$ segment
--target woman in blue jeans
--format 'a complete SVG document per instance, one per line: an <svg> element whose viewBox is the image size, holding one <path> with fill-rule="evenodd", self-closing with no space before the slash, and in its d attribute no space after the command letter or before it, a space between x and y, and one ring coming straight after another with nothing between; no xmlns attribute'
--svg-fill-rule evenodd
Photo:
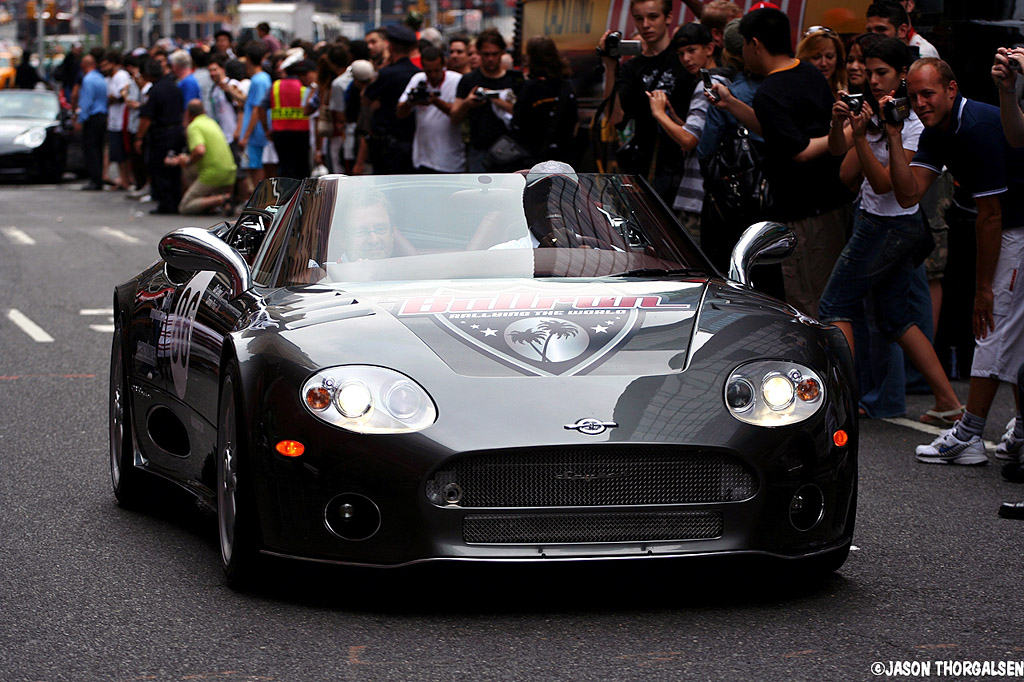
<svg viewBox="0 0 1024 682"><path fill-rule="evenodd" d="M829 146L833 154L846 153L841 172L843 180L850 184L862 175L860 208L855 215L853 233L837 262L821 300L819 316L822 321L832 323L842 330L852 350L854 346L852 321L863 311L866 298L872 296L876 326L886 338L897 342L928 383L935 397L935 405L926 416L931 420L952 420L962 415L963 407L950 384L929 340L918 326L907 302L915 269L912 256L915 248L925 237L925 227L918 207L902 208L894 197L888 171L889 151L881 120L879 101L899 90L912 60L907 46L897 39L885 39L870 46L865 52L868 86L863 107L855 112L840 98L834 107ZM902 123L904 149L896 151L913 158L923 126L915 113ZM852 133L852 149L848 149L848 134L843 131L846 120Z"/></svg>

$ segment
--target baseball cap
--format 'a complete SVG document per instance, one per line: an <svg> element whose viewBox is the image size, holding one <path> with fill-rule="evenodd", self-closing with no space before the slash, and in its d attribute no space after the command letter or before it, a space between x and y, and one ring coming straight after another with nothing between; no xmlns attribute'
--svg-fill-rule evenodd
<svg viewBox="0 0 1024 682"><path fill-rule="evenodd" d="M723 43L725 50L734 55L742 57L745 40L739 30L740 19L732 19L726 26L723 32Z"/></svg>
<svg viewBox="0 0 1024 682"><path fill-rule="evenodd" d="M692 22L682 26L677 30L672 39L671 44L672 48L679 48L691 45L706 45L712 43L713 39L709 29L700 23Z"/></svg>
<svg viewBox="0 0 1024 682"><path fill-rule="evenodd" d="M526 186L531 187L544 180L560 176L578 184L579 180L576 172L570 165L563 162L549 160L538 163L531 167L527 173L526 180Z"/></svg>
<svg viewBox="0 0 1024 682"><path fill-rule="evenodd" d="M355 81L365 82L371 80L374 76L375 71L373 65L367 60L355 60L350 66L351 73Z"/></svg>
<svg viewBox="0 0 1024 682"><path fill-rule="evenodd" d="M759 9L773 9L780 10L780 6L774 3L762 1L756 3L751 6L749 11L753 11Z"/></svg>

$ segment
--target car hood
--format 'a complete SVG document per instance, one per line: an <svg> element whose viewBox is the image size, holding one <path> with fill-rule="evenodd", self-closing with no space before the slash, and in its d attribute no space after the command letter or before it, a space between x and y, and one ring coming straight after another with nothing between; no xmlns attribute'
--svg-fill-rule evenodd
<svg viewBox="0 0 1024 682"><path fill-rule="evenodd" d="M279 293L268 300L267 316L285 330L303 330L302 347L315 354L337 334L360 338L347 346L368 344L358 354L393 367L414 362L425 347L457 374L473 377L604 375L632 376L659 371L677 371L682 368L694 334L694 324L707 283L706 279L668 280L606 279L594 280L459 280L406 283L364 283L339 287L311 287ZM373 337L372 347L364 338Z"/></svg>

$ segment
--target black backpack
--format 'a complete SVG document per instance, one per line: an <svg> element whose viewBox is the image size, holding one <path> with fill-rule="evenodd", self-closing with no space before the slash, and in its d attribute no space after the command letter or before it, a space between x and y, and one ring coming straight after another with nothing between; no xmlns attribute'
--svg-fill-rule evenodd
<svg viewBox="0 0 1024 682"><path fill-rule="evenodd" d="M772 204L769 184L763 172L763 142L752 139L747 129L741 125L725 130L714 154L703 163L705 202L709 202L725 225L746 227L750 223L764 219Z"/></svg>

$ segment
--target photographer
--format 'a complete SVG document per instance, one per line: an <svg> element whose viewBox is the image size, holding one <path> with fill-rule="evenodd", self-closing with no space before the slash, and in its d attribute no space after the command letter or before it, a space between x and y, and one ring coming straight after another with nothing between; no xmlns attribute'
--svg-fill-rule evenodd
<svg viewBox="0 0 1024 682"><path fill-rule="evenodd" d="M486 29L476 39L476 48L480 58L480 66L461 78L451 115L452 122L457 126L468 117L470 130L468 156L468 172L485 172L484 159L491 146L503 135L508 133L508 123L511 119L514 103L514 95L518 90L523 80L522 74L515 70L509 70L502 66L501 60L506 50L506 41L496 29Z"/></svg>
<svg viewBox="0 0 1024 682"><path fill-rule="evenodd" d="M440 172L462 172L465 167L465 153L460 126L453 124L450 118L451 108L462 75L445 69L443 53L437 47L427 46L421 49L420 56L424 71L413 75L398 102L396 114L400 120L415 112L416 128L413 141L412 156L413 165L417 172L433 173Z"/></svg>
<svg viewBox="0 0 1024 682"><path fill-rule="evenodd" d="M1017 369L1024 360L1024 298L1017 274L1024 268L1024 205L1019 198L1024 190L1024 151L1011 148L1003 134L999 108L962 97L950 66L940 59L926 58L916 61L908 71L907 84L910 103L925 127L917 153L910 164L901 154L894 155L890 164L890 176L898 203L906 208L917 203L946 165L962 189L974 197L978 212L976 222L977 258L973 323L976 344L965 414L950 431L941 433L931 444L916 447L917 459L924 463L986 464L988 460L982 438L986 418L1000 381L1015 384ZM993 79L1006 94L1016 86L1017 74L1007 68L1002 50L992 68ZM902 123L885 127L890 148L902 147ZM1012 459L1006 448L1016 436L1011 428L997 448L997 457Z"/></svg>
<svg viewBox="0 0 1024 682"><path fill-rule="evenodd" d="M840 158L829 153L828 137L835 100L828 82L816 68L793 58L790 24L787 14L775 9L766 8L752 11L741 19L739 30L744 39L743 55L748 70L765 77L753 100L753 111L765 142L765 170L774 197L770 218L787 223L796 233L798 241L795 253L781 264L787 302L811 317L817 317L819 300L844 245L851 214L850 193L839 180ZM720 105L747 123L721 85L715 85L714 92L723 96ZM755 133L759 128L748 125Z"/></svg>
<svg viewBox="0 0 1024 682"><path fill-rule="evenodd" d="M895 199L889 177L890 150L881 124L905 115L902 147L893 147L908 160L914 157L923 127L916 115L905 106L884 108L878 102L899 90L912 60L909 49L898 39L885 37L864 52L869 91L855 99L842 90L833 108L832 136L845 145L843 123L848 120L852 129L853 148L845 155L840 177L847 183L863 177L860 187L861 201L854 220L853 233L834 268L819 306L819 320L837 325L854 351L853 322L863 314L865 301L870 295L878 328L887 341L896 341L928 382L937 402L922 420L955 418L962 413L961 405L944 372L926 332L932 331L929 310L917 311L908 304L912 287L926 288L923 268L914 259L920 243L931 243L918 206L902 207ZM888 397L889 401L903 401L904 392ZM887 368L902 373L902 366Z"/></svg>
<svg viewBox="0 0 1024 682"><path fill-rule="evenodd" d="M606 117L621 130L632 124L632 136L617 150L616 159L621 171L646 176L668 205L672 204L683 173L683 151L657 123L652 114L648 92L663 91L675 111L686 111L696 81L680 67L670 46L673 21L671 0L630 0L630 11L642 39L640 46L633 41L622 41L619 32L606 32L598 43L597 50L605 70ZM620 67L619 58L636 54Z"/></svg>

